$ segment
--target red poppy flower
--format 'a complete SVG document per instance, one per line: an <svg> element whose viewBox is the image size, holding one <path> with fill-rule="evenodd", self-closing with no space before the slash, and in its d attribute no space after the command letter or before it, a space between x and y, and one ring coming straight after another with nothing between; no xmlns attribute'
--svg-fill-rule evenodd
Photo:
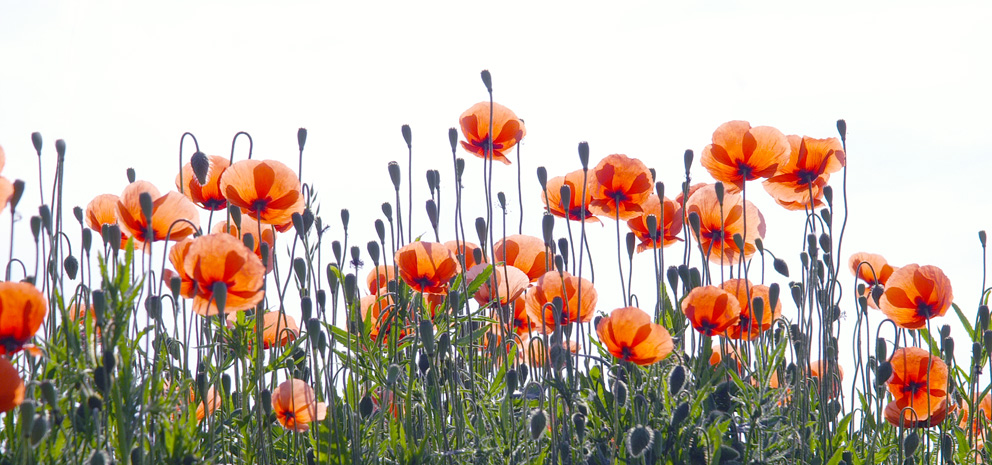
<svg viewBox="0 0 992 465"><path fill-rule="evenodd" d="M180 295L186 298L193 298L195 292L194 288L195 284L190 276L186 274L184 264L193 240L188 238L174 244L169 251L169 259L176 271L166 269L163 273L163 281L167 284L171 283L171 279L177 275L181 281L180 288Z"/></svg>
<svg viewBox="0 0 992 465"><path fill-rule="evenodd" d="M738 261L741 253L733 239L735 234L740 234L744 239L744 247L743 254L745 258L750 257L756 250L755 239L763 238L766 230L763 215L749 200L744 208L741 195L725 193L723 206L721 207L716 194L715 185L706 185L695 192L689 199L687 205L687 214L697 213L700 219L700 234L696 237L711 262L725 264L732 264Z"/></svg>
<svg viewBox="0 0 992 465"><path fill-rule="evenodd" d="M249 235L252 237L253 249L254 254L261 259L262 257L261 245L263 242L268 244L268 258L266 262L266 273L272 271L274 265L275 245L275 233L270 225L261 225L255 220L250 217L243 216L241 219L241 231L233 222L221 222L215 225L212 232L215 233L222 233L226 232L244 242L244 236ZM259 231L261 231L262 241L258 240Z"/></svg>
<svg viewBox="0 0 992 465"><path fill-rule="evenodd" d="M263 223L274 225L281 233L292 227L292 213L304 213L304 199L301 193L301 186L297 175L288 167L280 162L272 160L249 160L236 162L225 170L220 180L220 189L229 202Z"/></svg>
<svg viewBox="0 0 992 465"><path fill-rule="evenodd" d="M935 266L922 266L911 264L898 269L888 279L885 290L879 302L879 307L897 326L909 329L924 328L930 318L944 315L952 303L952 291L950 282L941 269Z"/></svg>
<svg viewBox="0 0 992 465"><path fill-rule="evenodd" d="M209 166L205 184L201 186L194 173L191 162L187 162L180 173L176 178L177 189L181 189L183 194L195 204L208 210L221 210L226 208L227 200L220 189L220 180L223 173L230 164L229 159L219 156L208 156Z"/></svg>
<svg viewBox="0 0 992 465"><path fill-rule="evenodd" d="M636 216L643 211L643 206L652 192L654 185L650 170L639 159L631 158L621 154L614 154L606 157L598 163L596 167L590 170L587 185L587 191L591 197L590 210L597 215L605 217L623 220L628 220Z"/></svg>
<svg viewBox="0 0 992 465"><path fill-rule="evenodd" d="M717 366L722 362L725 357L729 357L736 362L738 373L741 370L743 357L732 344L724 342L724 343L717 342L712 345L712 351L709 360L710 366Z"/></svg>
<svg viewBox="0 0 992 465"><path fill-rule="evenodd" d="M198 404L195 412L198 423L203 421L208 415L212 415L218 406L222 404L222 400L220 394L216 392L215 388L212 386L208 388L205 398ZM189 402L195 402L195 393L192 386L189 391Z"/></svg>
<svg viewBox="0 0 992 465"><path fill-rule="evenodd" d="M86 222L89 227L98 234L102 234L102 228L104 224L109 225L118 225L117 209L118 196L111 194L101 194L94 198L86 207ZM127 241L127 228L120 227L122 243Z"/></svg>
<svg viewBox="0 0 992 465"><path fill-rule="evenodd" d="M900 412L906 409L902 416L907 423L926 420L937 411L940 403L946 395L948 370L944 362L938 357L932 355L924 349L911 347L896 349L889 361L892 365L893 373L887 382L888 389L895 399L896 407Z"/></svg>
<svg viewBox="0 0 992 465"><path fill-rule="evenodd" d="M322 402L317 402L315 393L311 387L301 380L293 378L282 383L272 392L272 409L281 425L286 429L298 432L305 432L309 430L311 422L324 420L326 413L326 404Z"/></svg>
<svg viewBox="0 0 992 465"><path fill-rule="evenodd" d="M596 328L597 334L600 340L611 354L620 359L642 365L650 365L665 359L672 351L674 347L672 339L667 329L651 321L651 317L641 309L634 307L626 307L614 310L610 315L600 320Z"/></svg>
<svg viewBox="0 0 992 465"><path fill-rule="evenodd" d="M17 370L8 359L4 357L0 357L0 414L9 411L17 407L23 402L25 394L25 385Z"/></svg>
<svg viewBox="0 0 992 465"><path fill-rule="evenodd" d="M530 283L528 276L522 271L515 267L501 264L496 264L490 277L478 290L474 296L477 302L481 305L489 304L498 295L498 305L504 305L515 300L522 295ZM484 264L479 264L470 269L466 274L465 279L470 283L490 265ZM496 282L496 293L492 292L491 282L494 278Z"/></svg>
<svg viewBox="0 0 992 465"><path fill-rule="evenodd" d="M684 297L681 305L683 313L687 316L693 327L698 331L708 336L723 334L740 320L741 308L736 296L716 286L702 286L694 289Z"/></svg>
<svg viewBox="0 0 992 465"><path fill-rule="evenodd" d="M484 263L487 261L485 255L481 253L481 248L476 244L464 241L456 241L452 240L444 243L445 247L452 251L455 256L464 255L464 269L470 269L480 263ZM475 257L476 250L478 250L482 258L482 262L476 262Z"/></svg>
<svg viewBox="0 0 992 465"><path fill-rule="evenodd" d="M260 260L241 241L228 234L218 233L199 237L192 241L183 259L183 271L192 281L193 301L193 311L202 316L211 316L219 313L213 294L214 283L221 282L227 285L225 312L232 313L252 308L261 301L264 296L262 289L264 283L265 269Z"/></svg>
<svg viewBox="0 0 992 465"><path fill-rule="evenodd" d="M164 240L179 241L197 232L199 224L199 213L190 201L177 192L170 192L165 195L160 195L159 191L151 183L144 181L137 181L127 186L117 202L117 218L120 224L126 228L128 235L134 238L137 243L135 247L144 248L142 243ZM148 236L149 226L141 209L139 198L144 193L148 193L153 201L153 208L151 230L151 237Z"/></svg>
<svg viewBox="0 0 992 465"><path fill-rule="evenodd" d="M744 186L745 181L773 176L780 166L788 161L790 147L788 139L777 129L767 126L751 127L747 121L731 121L721 125L713 134L712 143L704 148L701 159L702 164L713 178L726 184L728 192L739 192Z"/></svg>
<svg viewBox="0 0 992 465"><path fill-rule="evenodd" d="M787 137L790 147L790 154L787 161L781 164L774 175L763 182L764 189L781 205L790 210L801 210L809 208L811 199L813 200L813 207L819 207L823 205L822 199L823 187L827 185L830 173L838 171L846 165L846 159L841 142L837 138L819 139L791 135Z"/></svg>
<svg viewBox="0 0 992 465"><path fill-rule="evenodd" d="M285 314L280 319L280 312L276 311L264 312L263 321L263 349L267 349L277 346L284 347L289 343L297 339L299 335L299 328L295 320L292 316Z"/></svg>
<svg viewBox="0 0 992 465"><path fill-rule="evenodd" d="M851 256L849 262L850 269L856 278L860 279L866 283L865 296L870 308L879 309L876 303L872 296L872 289L876 286L882 286L884 287L895 268L889 265L884 257L878 254L859 252Z"/></svg>
<svg viewBox="0 0 992 465"><path fill-rule="evenodd" d="M532 236L524 235L511 235L497 242L494 247L495 260L517 268L525 272L532 283L548 272L547 255L546 248L543 240Z"/></svg>
<svg viewBox="0 0 992 465"><path fill-rule="evenodd" d="M980 401L975 397L974 404L978 409L975 414L970 430L972 434L978 438L976 442L980 444L984 444L984 433L987 425L992 424L992 398L987 393ZM960 410L958 411L959 427L967 432L969 430L968 425L970 413L970 409L966 403L962 402Z"/></svg>
<svg viewBox="0 0 992 465"><path fill-rule="evenodd" d="M393 265L383 264L385 265L380 265L370 271L367 277L367 285L370 293L374 294L381 290L386 289L389 281L395 280L395 273Z"/></svg>
<svg viewBox="0 0 992 465"><path fill-rule="evenodd" d="M526 306L528 314L535 323L543 326L546 331L554 331L556 321L562 326L575 322L587 322L591 320L598 299L598 295L591 282L584 278L573 276L567 272L560 274L556 271L549 271L537 280L537 284L526 291ZM545 309L545 305L551 303L555 297L560 297L563 301L561 313L556 315L550 305ZM579 289L581 289L581 302L579 298Z"/></svg>
<svg viewBox="0 0 992 465"><path fill-rule="evenodd" d="M421 292L446 294L448 283L453 277L462 271L459 262L453 253L442 244L438 243L418 241L409 244L396 251L395 262L398 266L401 279L414 290Z"/></svg>
<svg viewBox="0 0 992 465"><path fill-rule="evenodd" d="M34 347L27 344L37 332L44 320L47 312L47 301L40 291L32 285L24 282L0 282L0 356L13 354L23 349Z"/></svg>
<svg viewBox="0 0 992 465"><path fill-rule="evenodd" d="M656 194L651 194L643 207L643 212L626 222L631 231L640 242L637 247L638 253L651 248L666 247L682 239L677 236L683 226L683 217L680 207L674 202L666 197L662 203ZM647 218L652 214L656 219L656 227L655 236L658 240L652 240Z"/></svg>
<svg viewBox="0 0 992 465"><path fill-rule="evenodd" d="M776 302L776 308L770 308L769 287L764 285L755 285L744 279L729 279L722 284L721 288L736 296L741 310L739 322L728 329L728 337L735 339L752 340L771 327L774 321L781 316L782 306L780 301ZM753 300L758 297L763 299L763 308L760 326L756 317L752 312L751 307Z"/></svg>
<svg viewBox="0 0 992 465"><path fill-rule="evenodd" d="M546 186L546 192L542 192L542 197L551 214L574 221L581 221L584 216L586 222L601 222L589 209L592 198L591 191L585 186L586 174L581 170L576 170L564 176L555 177L548 180ZM561 191L563 186L569 186L570 198L566 199L561 199ZM582 201L583 190L585 190L585 199Z"/></svg>
<svg viewBox="0 0 992 465"><path fill-rule="evenodd" d="M360 299L359 308L363 322L369 327L369 337L374 341L380 340L380 332L384 336L389 334L391 327L394 325L401 327L403 326L402 322L398 322L395 311L395 303L391 295L378 296L374 295L365 296ZM401 338L407 335L405 329L401 329L398 337ZM383 328L383 324L391 320L392 321Z"/></svg>
<svg viewBox="0 0 992 465"><path fill-rule="evenodd" d="M545 348L543 337L539 335L527 333L521 336L517 342L517 359L518 363L525 363L533 367L542 367L550 364L550 358ZM579 347L578 342L573 339L567 342L562 341L562 347L574 354L578 352Z"/></svg>
<svg viewBox="0 0 992 465"><path fill-rule="evenodd" d="M897 401L892 401L887 404L883 411L884 417L889 423L897 427L910 428L928 428L940 425L945 419L948 413L955 410L955 405L949 404L947 396L940 398L940 399L934 410L927 418L914 421L907 418L915 418L914 412L911 410L902 411Z"/></svg>
<svg viewBox="0 0 992 465"><path fill-rule="evenodd" d="M507 165L512 164L504 154L520 141L526 134L524 123L511 110L495 102L492 107L492 130L495 135L492 141L492 155L494 160L500 161ZM460 117L460 123L463 135L468 141L461 141L461 146L467 151L472 153L481 158L486 158L490 137L490 106L488 102L479 102L468 109Z"/></svg>
<svg viewBox="0 0 992 465"><path fill-rule="evenodd" d="M833 386L830 390L831 395L835 396L839 395L841 388L841 382L844 376L844 372L842 367L838 363L834 362L828 366L827 360L817 360L810 363L810 375L815 378L821 379L821 382L828 382L826 381L822 381L824 378L829 379ZM837 371L831 374L827 371L831 368L835 369Z"/></svg>

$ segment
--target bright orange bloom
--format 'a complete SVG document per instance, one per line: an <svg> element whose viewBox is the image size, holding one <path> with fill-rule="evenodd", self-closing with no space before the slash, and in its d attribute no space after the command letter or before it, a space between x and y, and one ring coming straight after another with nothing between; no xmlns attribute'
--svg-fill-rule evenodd
<svg viewBox="0 0 992 465"><path fill-rule="evenodd" d="M607 317L601 319L596 328L597 334L600 340L604 344L611 354L620 359L642 365L650 365L665 359L672 351L674 347L672 339L667 329L662 326L651 321L651 317L641 309L634 307L617 308Z"/></svg>
<svg viewBox="0 0 992 465"><path fill-rule="evenodd" d="M285 429L300 432L305 432L309 430L311 422L324 420L326 413L326 404L322 402L317 402L313 389L303 381L295 378L282 382L272 393L272 409L278 420Z"/></svg>
<svg viewBox="0 0 992 465"><path fill-rule="evenodd" d="M485 255L481 253L481 248L476 244L464 241L456 241L452 240L444 243L445 247L452 251L456 256L460 255L464 255L464 269L470 269L480 263L484 263L487 261ZM475 251L478 250L482 258L482 262L476 262L475 257Z"/></svg>
<svg viewBox="0 0 992 465"><path fill-rule="evenodd" d="M971 428L971 433L979 438L976 442L980 444L984 443L984 433L985 429L992 421L992 397L987 393L980 401L976 398L974 403L978 410L975 414ZM962 402L961 408L958 413L959 421L959 427L967 432L970 413L970 409L966 403Z"/></svg>
<svg viewBox="0 0 992 465"><path fill-rule="evenodd" d="M770 308L769 293L769 287L764 285L755 285L744 279L729 279L722 284L721 288L736 296L741 310L739 322L728 329L728 337L735 339L752 340L771 327L775 319L780 318L782 309L781 300L777 301L774 309ZM752 313L751 306L753 300L758 297L763 299L763 308L760 326L756 315Z"/></svg>
<svg viewBox="0 0 992 465"><path fill-rule="evenodd" d="M144 248L142 243L164 240L179 241L197 232L199 225L199 213L194 205L178 192L170 192L162 196L156 187L147 181L137 181L127 186L117 202L117 218L119 222L136 241L136 247ZM141 209L139 198L142 193L148 193L153 201L151 234L149 238L149 226Z"/></svg>
<svg viewBox="0 0 992 465"><path fill-rule="evenodd" d="M225 170L220 180L220 189L229 202L263 223L274 225L281 233L292 227L292 213L304 213L304 199L301 193L301 184L296 174L283 163L272 160L249 160L236 162Z"/></svg>
<svg viewBox="0 0 992 465"><path fill-rule="evenodd" d="M539 325L543 325L545 330L549 332L554 330L556 321L562 326L575 322L587 322L591 320L598 299L598 295L591 282L584 278L576 277L564 271L561 275L556 271L549 271L537 280L537 284L526 291L526 305L527 311L533 321ZM558 315L550 305L555 297L560 297L563 301L563 305ZM581 287L581 302L578 294Z"/></svg>
<svg viewBox="0 0 992 465"><path fill-rule="evenodd" d="M821 382L828 382L822 380L826 378L832 383L833 387L830 390L831 395L835 396L839 395L844 374L843 368L839 364L835 362L831 366L836 369L836 373L829 374L827 370L830 368L825 360L817 360L810 363L810 375L815 378L821 379Z"/></svg>
<svg viewBox="0 0 992 465"><path fill-rule="evenodd" d="M85 213L86 221L87 225L98 234L102 234L102 227L104 224L109 225L118 225L117 208L118 196L111 194L101 194L96 197L87 205ZM122 243L127 241L127 228L121 227L121 235Z"/></svg>
<svg viewBox="0 0 992 465"><path fill-rule="evenodd" d="M731 327L739 322L741 312L741 308L736 296L716 286L702 286L694 289L684 297L681 305L683 313L687 316L693 327L698 331L708 336L723 334Z"/></svg>
<svg viewBox="0 0 992 465"><path fill-rule="evenodd" d="M906 423L926 420L937 411L940 403L946 396L948 370L944 362L938 357L931 354L923 349L911 347L896 349L889 361L892 365L893 373L887 383L889 392L893 395L896 408L901 411L909 407L902 415Z"/></svg>
<svg viewBox="0 0 992 465"><path fill-rule="evenodd" d="M723 343L717 342L712 345L712 352L709 359L710 366L717 366L722 362L725 357L729 357L736 362L737 371L740 372L742 365L742 356L732 344L725 342Z"/></svg>
<svg viewBox="0 0 992 465"><path fill-rule="evenodd" d="M683 217L680 207L666 197L663 203L656 194L651 194L643 207L643 212L628 221L627 225L631 231L640 242L636 248L639 253L650 248L666 247L682 239L677 237L683 226ZM655 236L658 240L652 240L647 218L652 215L656 216L656 227Z"/></svg>
<svg viewBox="0 0 992 465"><path fill-rule="evenodd" d="M884 418L891 424L898 427L911 428L928 428L940 425L945 419L947 414L955 410L955 405L949 404L947 396L941 398L930 415L924 419L912 420L915 416L912 410L908 408L904 413L896 400L892 401L887 404L883 412Z"/></svg>
<svg viewBox="0 0 992 465"><path fill-rule="evenodd" d="M10 202L13 196L14 192L14 188L13 184L6 178L0 175L0 211L7 206Z"/></svg>
<svg viewBox="0 0 992 465"><path fill-rule="evenodd" d="M515 267L502 264L496 264L489 279L479 288L474 297L480 305L485 305L493 301L497 293L499 298L498 305L505 305L509 302L514 301L525 292L530 283L528 276L522 271ZM490 265L484 264L479 264L470 269L466 274L465 279L470 283ZM492 279L496 279L496 293L492 292Z"/></svg>
<svg viewBox="0 0 992 465"><path fill-rule="evenodd" d="M790 147L790 154L787 161L781 164L774 175L763 182L764 189L781 205L790 210L802 210L810 207L811 198L815 207L822 206L823 187L827 184L829 174L840 170L846 165L846 158L840 140L836 138L818 139L791 135L787 137Z"/></svg>
<svg viewBox="0 0 992 465"><path fill-rule="evenodd" d="M238 226L233 222L221 222L215 225L212 232L215 233L222 233L227 232L243 242L246 235L252 236L253 251L256 256L262 259L261 243L268 243L268 258L266 264L266 273L272 271L274 265L275 245L275 233L270 225L260 225L257 221L250 217L242 216L241 221L241 230L239 231ZM262 241L258 241L259 229L261 232Z"/></svg>
<svg viewBox="0 0 992 465"><path fill-rule="evenodd" d="M506 152L519 142L526 134L524 123L510 110L506 107L495 102L492 107L492 130L495 136L492 140L492 158L508 165L512 162L505 156ZM467 151L481 158L486 158L490 139L490 106L488 102L479 102L468 109L460 117L460 123L463 135L468 141L461 141L461 146Z"/></svg>
<svg viewBox="0 0 992 465"><path fill-rule="evenodd" d="M950 281L937 266L921 266L912 263L893 272L886 284L885 291L880 300L879 305L882 311L899 327L910 329L924 328L930 318L944 315L952 303L952 291Z"/></svg>
<svg viewBox="0 0 992 465"><path fill-rule="evenodd" d="M17 370L6 357L0 357L0 414L9 411L17 407L23 402L25 394L25 385Z"/></svg>
<svg viewBox="0 0 992 465"><path fill-rule="evenodd" d="M206 396L197 406L196 411L196 415L198 422L202 422L208 415L212 415L218 406L222 404L222 400L220 394L216 392L214 387L210 386L207 391ZM195 402L195 391L191 386L189 393L189 402Z"/></svg>
<svg viewBox="0 0 992 465"><path fill-rule="evenodd" d="M31 284L20 282L0 282L0 356L13 354L25 348L34 347L27 344L37 332L45 318L47 311L47 301L41 292Z"/></svg>
<svg viewBox="0 0 992 465"><path fill-rule="evenodd" d="M790 146L787 137L777 129L767 126L751 127L747 121L731 121L721 125L713 134L712 143L704 148L701 159L702 164L713 178L726 184L728 192L739 192L744 186L745 181L774 176L780 165L788 163Z"/></svg>
<svg viewBox="0 0 992 465"><path fill-rule="evenodd" d="M590 210L597 215L620 220L628 220L636 216L643 211L643 206L647 201L654 188L653 179L650 171L639 159L631 158L621 154L613 154L602 159L589 173L589 178L587 182L587 190L591 197Z"/></svg>
<svg viewBox="0 0 992 465"><path fill-rule="evenodd" d="M384 264L378 266L369 272L367 279L367 284L369 291L373 294L382 289L386 289L389 281L395 280L395 273L393 265Z"/></svg>
<svg viewBox="0 0 992 465"><path fill-rule="evenodd" d="M268 349L277 346L284 347L289 343L297 339L299 335L299 328L294 318L284 313L282 318L279 317L280 312L274 311L264 312L263 321L263 349Z"/></svg>
<svg viewBox="0 0 992 465"><path fill-rule="evenodd" d="M0 147L0 171L2 171L2 170L5 165L5 159L6 161L5 153L1 145Z"/></svg>
<svg viewBox="0 0 992 465"><path fill-rule="evenodd" d="M446 294L449 281L462 271L456 256L441 243L419 241L408 244L397 251L394 259L399 269L400 278L413 289L420 292Z"/></svg>
<svg viewBox="0 0 992 465"><path fill-rule="evenodd" d="M525 363L533 367L542 367L549 364L550 357L545 349L543 337L537 334L532 334L528 333L521 336L517 342L517 359L518 363ZM579 347L578 342L573 339L567 342L562 341L562 347L574 354L578 352Z"/></svg>
<svg viewBox="0 0 992 465"><path fill-rule="evenodd" d="M171 248L169 252L169 258L176 271L166 269L163 273L163 280L166 284L170 283L173 277L177 276L181 279L180 290L180 295L186 298L194 298L194 284L192 278L186 274L184 266L186 257L193 240L188 238L175 243Z"/></svg>
<svg viewBox="0 0 992 465"><path fill-rule="evenodd" d="M369 327L369 337L375 341L380 339L379 334L387 335L394 324L402 328L403 323L398 321L395 311L396 309L394 299L389 295L378 296L374 295L365 296L360 299L359 308L363 320ZM401 329L398 337L402 338L406 333L405 329ZM385 322L386 324L385 328L381 328Z"/></svg>
<svg viewBox="0 0 992 465"><path fill-rule="evenodd" d="M734 234L740 234L744 239L744 247L743 254L745 258L750 257L756 250L755 239L764 237L766 229L764 219L761 213L750 201L746 201L746 209L742 205L743 200L740 195L725 193L723 207L720 206L714 185L706 185L695 192L687 201L687 214L697 213L700 219L700 233L697 239L711 262L728 265L739 261L741 252L734 241Z"/></svg>
<svg viewBox="0 0 992 465"><path fill-rule="evenodd" d="M878 306L872 296L872 289L876 286L885 286L889 278L896 269L889 265L884 257L878 254L859 252L851 256L849 262L850 269L856 278L863 280L866 284L865 294L869 307L878 309Z"/></svg>
<svg viewBox="0 0 992 465"><path fill-rule="evenodd" d="M576 170L566 175L552 178L547 181L547 190L541 194L552 215L580 222L584 216L586 222L601 222L589 209L592 198L591 192L586 186L585 180L586 176L583 170ZM570 192L570 198L566 199L561 198L562 187L568 185ZM585 188L585 200L581 199Z"/></svg>
<svg viewBox="0 0 992 465"><path fill-rule="evenodd" d="M208 210L222 210L226 208L227 200L220 189L220 178L230 164L229 159L219 156L208 156L209 166L205 184L201 186L194 173L191 162L187 162L183 167L181 174L177 174L176 181L177 189L182 189L182 193L195 204Z"/></svg>
<svg viewBox="0 0 992 465"><path fill-rule="evenodd" d="M495 260L517 268L525 272L532 283L548 272L547 253L544 241L536 237L525 235L511 235L497 242L494 247Z"/></svg>
<svg viewBox="0 0 992 465"><path fill-rule="evenodd" d="M232 313L252 308L261 301L264 296L262 289L264 282L265 269L260 260L238 239L228 234L218 233L199 237L193 240L183 260L183 272L192 280L193 300L193 311L202 316L211 316L219 313L213 294L214 283L221 282L227 285L225 312Z"/></svg>

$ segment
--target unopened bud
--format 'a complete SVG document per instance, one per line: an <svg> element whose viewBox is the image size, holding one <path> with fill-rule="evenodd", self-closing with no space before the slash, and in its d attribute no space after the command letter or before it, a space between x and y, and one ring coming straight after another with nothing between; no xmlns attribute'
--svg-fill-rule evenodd
<svg viewBox="0 0 992 465"><path fill-rule="evenodd" d="M545 432L547 425L547 416L543 410L538 409L533 412L529 422L529 430L531 439L536 441L542 437Z"/></svg>
<svg viewBox="0 0 992 465"><path fill-rule="evenodd" d="M642 456L647 449L651 447L654 435L652 429L648 426L638 425L628 431L627 438L627 447L632 457L637 458Z"/></svg>

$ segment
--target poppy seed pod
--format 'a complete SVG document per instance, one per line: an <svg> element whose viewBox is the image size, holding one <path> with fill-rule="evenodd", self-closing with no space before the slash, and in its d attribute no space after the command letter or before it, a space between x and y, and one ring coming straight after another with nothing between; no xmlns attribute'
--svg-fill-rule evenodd
<svg viewBox="0 0 992 465"><path fill-rule="evenodd" d="M529 422L529 430L531 439L536 441L542 437L547 427L547 414L542 410L538 409L533 412Z"/></svg>
<svg viewBox="0 0 992 465"><path fill-rule="evenodd" d="M541 186L542 190L547 190L547 184L548 180L546 167L540 165L537 169L537 175L539 183Z"/></svg>
<svg viewBox="0 0 992 465"><path fill-rule="evenodd" d="M688 402L682 402L673 412L672 416L671 425L673 428L678 429L681 425L681 423L687 419L690 412L690 407Z"/></svg>
<svg viewBox="0 0 992 465"><path fill-rule="evenodd" d="M386 377L386 386L391 386L395 385L400 373L400 368L397 364L392 364L387 368Z"/></svg>
<svg viewBox="0 0 992 465"><path fill-rule="evenodd" d="M876 384L881 385L887 382L891 377L893 373L893 368L890 362L886 361L886 362L881 363L875 371L876 377Z"/></svg>
<svg viewBox="0 0 992 465"><path fill-rule="evenodd" d="M684 153L684 164L686 176L688 178L690 171L691 166L693 161L694 155L692 150L686 150Z"/></svg>
<svg viewBox="0 0 992 465"><path fill-rule="evenodd" d="M586 430L586 416L581 413L576 413L572 415L572 421L574 430L577 436L581 441L584 437Z"/></svg>
<svg viewBox="0 0 992 465"><path fill-rule="evenodd" d="M846 135L847 127L845 119L838 119L836 125L837 129L842 141L846 141Z"/></svg>
<svg viewBox="0 0 992 465"><path fill-rule="evenodd" d="M449 138L449 142L453 153L456 151L458 144L458 130L455 127L449 128L448 134Z"/></svg>
<svg viewBox="0 0 992 465"><path fill-rule="evenodd" d="M369 241L367 244L367 251L374 266L379 266L379 244L374 241Z"/></svg>
<svg viewBox="0 0 992 465"><path fill-rule="evenodd" d="M492 80L491 73L487 70L482 70L480 74L481 74L481 78L487 90L487 92L492 93Z"/></svg>
<svg viewBox="0 0 992 465"><path fill-rule="evenodd" d="M684 386L686 379L686 375L684 367L681 365L677 365L672 371L669 377L669 382L670 394L674 396L678 395Z"/></svg>
<svg viewBox="0 0 992 465"><path fill-rule="evenodd" d="M31 134L31 138L33 146L36 151L37 155L40 156L43 145L43 140L42 135L38 132L34 132Z"/></svg>
<svg viewBox="0 0 992 465"><path fill-rule="evenodd" d="M978 232L980 243L983 248L986 247L987 237L987 235L985 230L981 230Z"/></svg>
<svg viewBox="0 0 992 465"><path fill-rule="evenodd" d="M903 447L904 453L908 456L912 456L916 451L920 443L920 439L918 434L916 431L912 431L911 433L907 435L903 442Z"/></svg>
<svg viewBox="0 0 992 465"><path fill-rule="evenodd" d="M395 189L398 190L400 186L401 180L401 172L400 167L397 162L393 161L388 163L387 168L390 179Z"/></svg>
<svg viewBox="0 0 992 465"><path fill-rule="evenodd" d="M412 132L410 126L406 124L401 126L401 132L404 140L409 149L412 147Z"/></svg>
<svg viewBox="0 0 992 465"><path fill-rule="evenodd" d="M588 170L588 166L590 151L588 142L583 141L578 144L578 151L580 162L582 166L583 170Z"/></svg>
<svg viewBox="0 0 992 465"><path fill-rule="evenodd" d="M668 280L669 285L672 290L676 289L679 281L679 269L675 266L670 266L666 272L666 276Z"/></svg>

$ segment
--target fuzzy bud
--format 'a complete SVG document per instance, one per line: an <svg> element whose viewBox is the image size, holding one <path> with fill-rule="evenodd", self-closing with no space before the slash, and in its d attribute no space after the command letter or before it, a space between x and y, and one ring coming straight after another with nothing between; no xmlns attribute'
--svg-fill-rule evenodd
<svg viewBox="0 0 992 465"><path fill-rule="evenodd" d="M641 457L647 449L651 447L654 435L653 431L649 426L638 425L628 431L626 444L631 456L635 458Z"/></svg>
<svg viewBox="0 0 992 465"><path fill-rule="evenodd" d="M538 409L533 412L529 422L529 431L532 440L539 440L543 435L547 427L547 414L542 410Z"/></svg>
<svg viewBox="0 0 992 465"><path fill-rule="evenodd" d="M686 379L686 375L684 367L682 365L678 365L670 372L669 383L670 393L673 397L679 394L684 386Z"/></svg>

